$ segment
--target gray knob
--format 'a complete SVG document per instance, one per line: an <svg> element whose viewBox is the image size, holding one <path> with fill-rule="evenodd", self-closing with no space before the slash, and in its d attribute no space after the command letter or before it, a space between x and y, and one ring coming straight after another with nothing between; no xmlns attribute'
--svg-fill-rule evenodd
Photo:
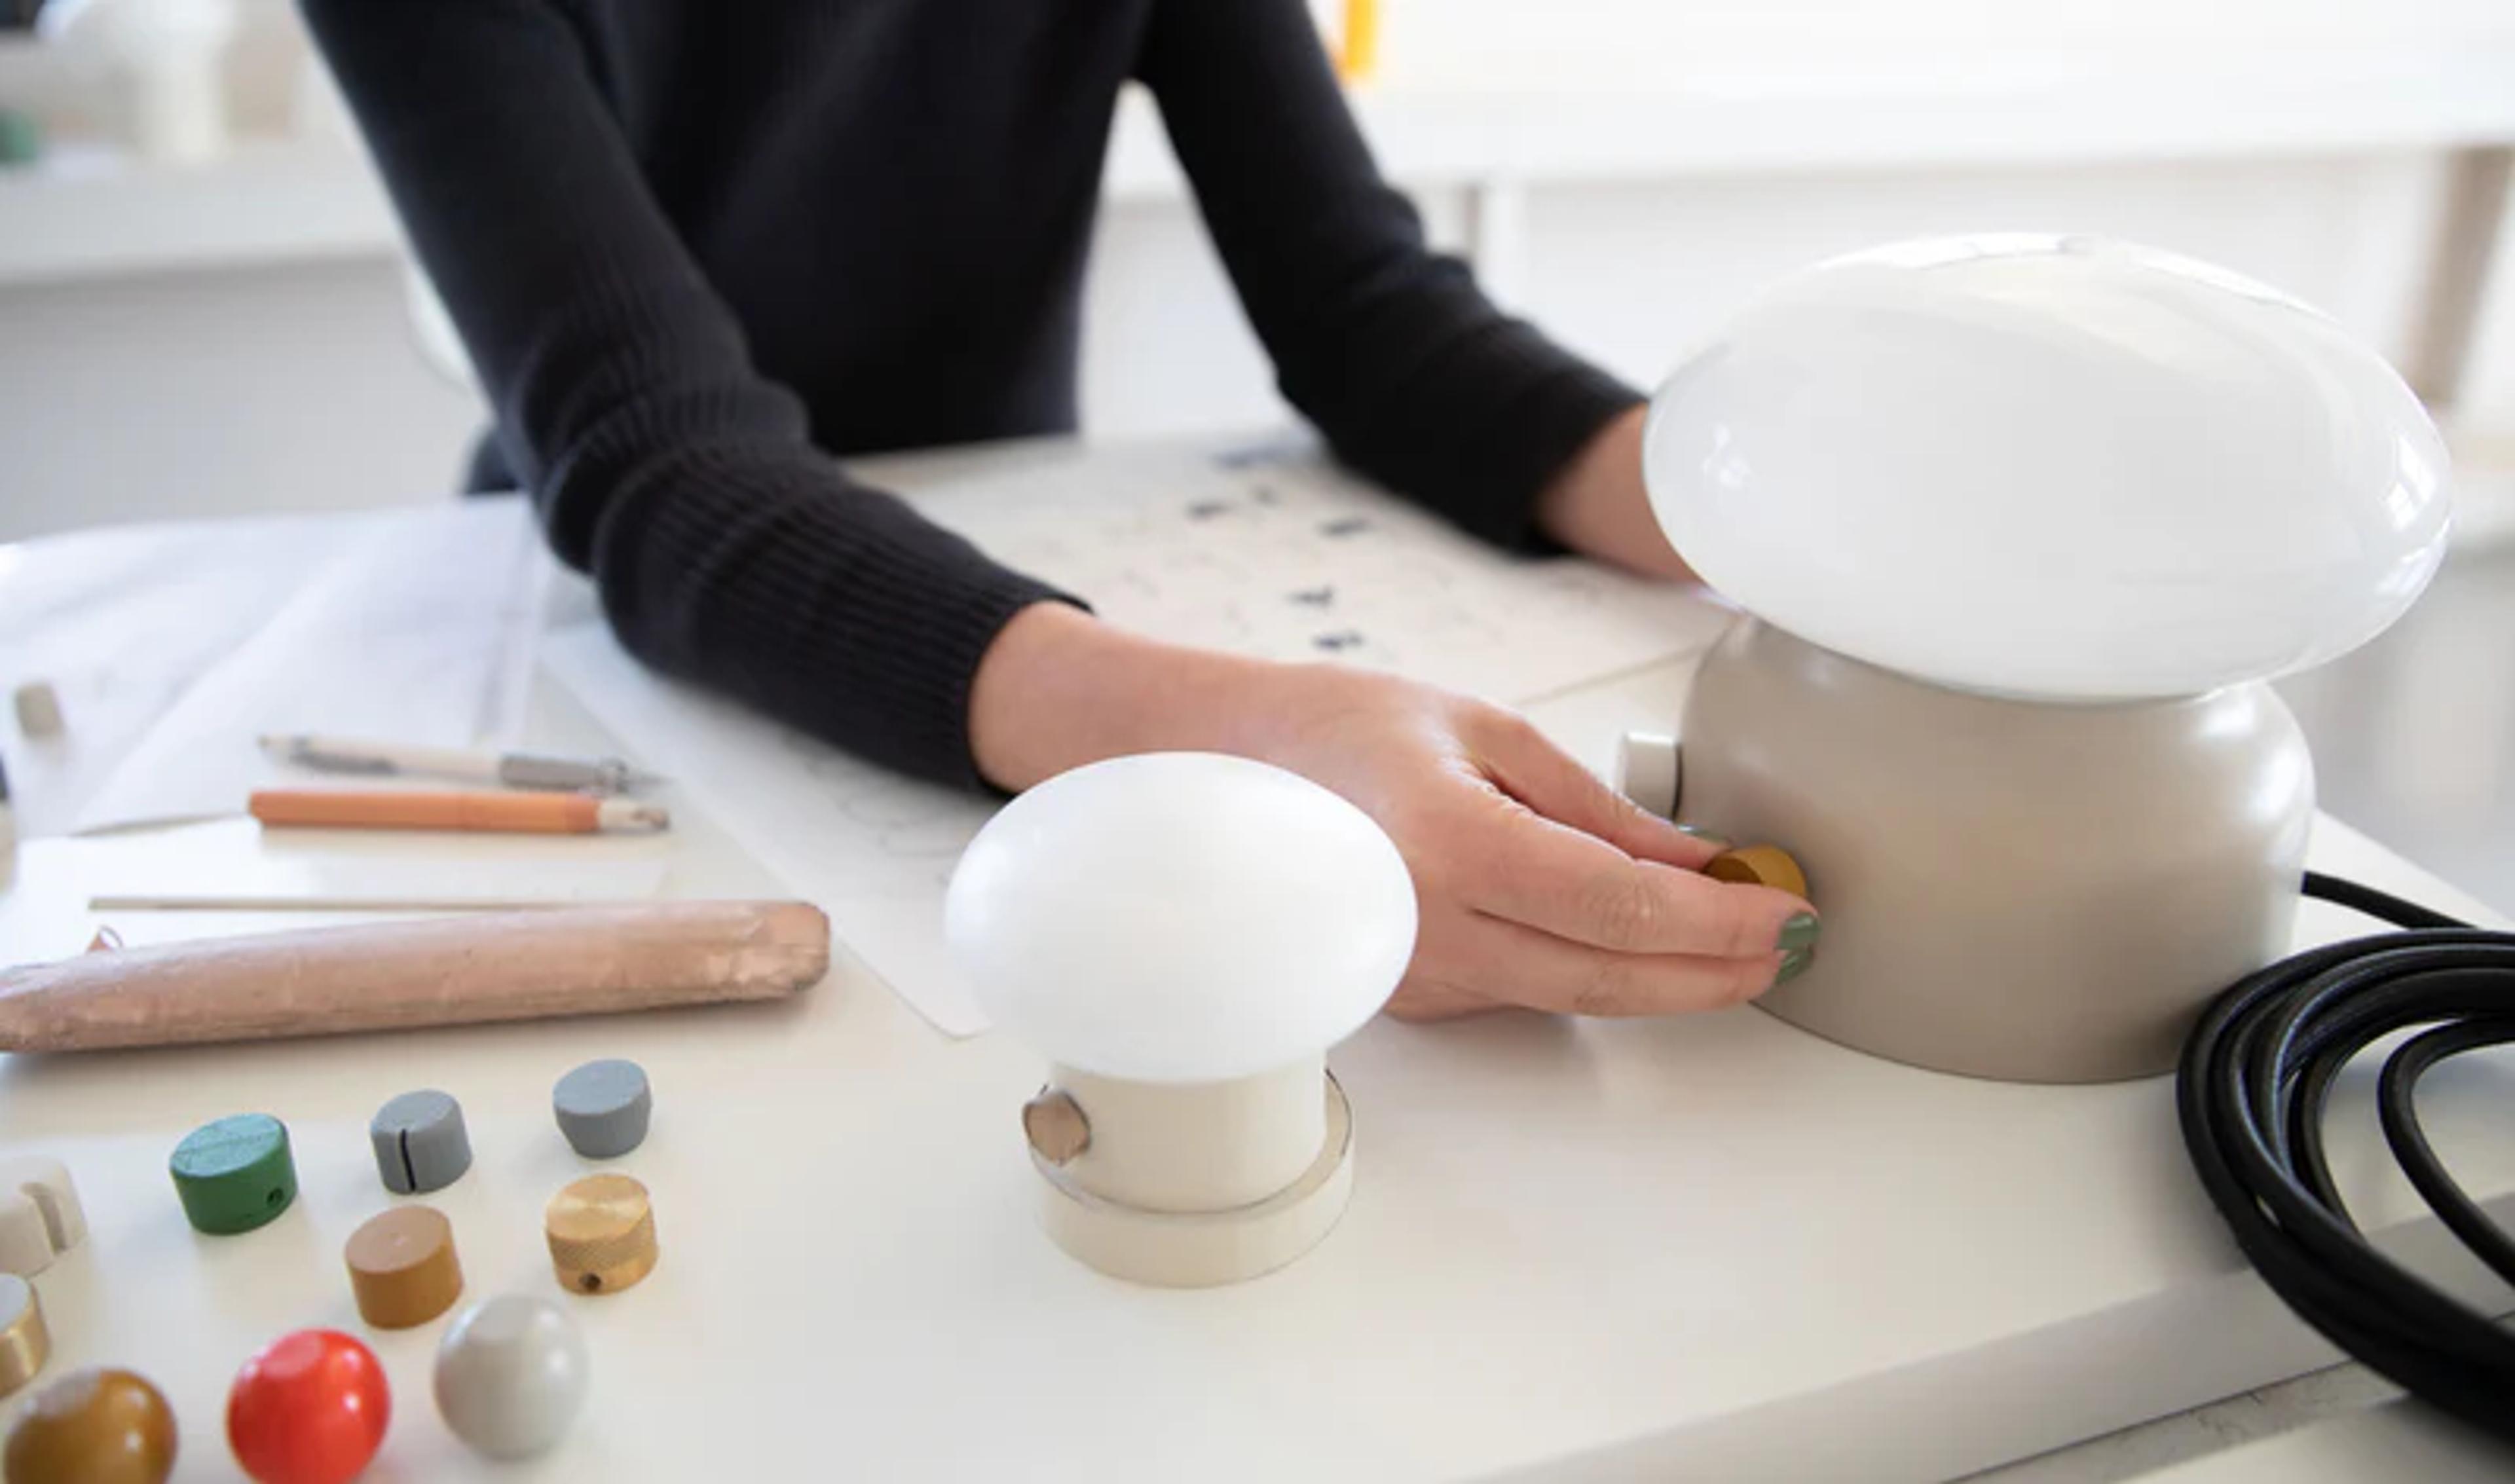
<svg viewBox="0 0 2515 1484"><path fill-rule="evenodd" d="M619 1059L602 1059L582 1064L561 1078L554 1089L554 1111L560 1131L578 1154L589 1159L611 1159L632 1151L643 1141L649 1126L652 1101L647 1076L637 1063Z"/></svg>
<svg viewBox="0 0 2515 1484"><path fill-rule="evenodd" d="M446 1092L425 1089L397 1095L382 1106L371 1121L370 1133L380 1175L386 1187L396 1194L427 1193L451 1184L469 1169L473 1159L460 1104Z"/></svg>

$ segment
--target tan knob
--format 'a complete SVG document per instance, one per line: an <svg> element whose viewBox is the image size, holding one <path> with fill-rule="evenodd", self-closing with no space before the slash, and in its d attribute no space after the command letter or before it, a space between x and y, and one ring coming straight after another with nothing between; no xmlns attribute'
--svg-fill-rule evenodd
<svg viewBox="0 0 2515 1484"><path fill-rule="evenodd" d="M1046 1089L1023 1106L1022 1119L1026 1139L1039 1155L1052 1165L1063 1166L1081 1154L1090 1146L1091 1132L1088 1118L1073 1097L1062 1090Z"/></svg>
<svg viewBox="0 0 2515 1484"><path fill-rule="evenodd" d="M12 1484L162 1484L173 1470L178 1434L173 1415L163 1395L145 1380L129 1371L87 1369L65 1375L34 1395L9 1434L0 1473Z"/></svg>
<svg viewBox="0 0 2515 1484"><path fill-rule="evenodd" d="M1704 874L1721 882L1760 885L1776 888L1805 899L1809 898L1807 881L1797 862L1786 851L1770 845L1754 845L1734 848L1714 857L1704 866Z"/></svg>
<svg viewBox="0 0 2515 1484"><path fill-rule="evenodd" d="M651 1271L659 1256L649 1194L643 1184L626 1175L605 1174L580 1179L561 1189L545 1210L546 1235L557 1280L566 1288L584 1294L605 1294L632 1287Z"/></svg>
<svg viewBox="0 0 2515 1484"><path fill-rule="evenodd" d="M50 1337L35 1289L21 1277L9 1273L0 1273L0 1397L6 1397L23 1387L41 1370L50 1355Z"/></svg>
<svg viewBox="0 0 2515 1484"><path fill-rule="evenodd" d="M377 1329L402 1329L424 1324L447 1310L462 1294L463 1279L448 1218L433 1207L414 1205L388 1210L361 1225L349 1240L344 1254L360 1317Z"/></svg>

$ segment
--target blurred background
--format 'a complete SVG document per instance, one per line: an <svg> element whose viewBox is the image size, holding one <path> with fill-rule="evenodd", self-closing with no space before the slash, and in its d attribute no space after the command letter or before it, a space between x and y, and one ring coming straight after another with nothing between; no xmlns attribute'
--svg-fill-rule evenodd
<svg viewBox="0 0 2515 1484"><path fill-rule="evenodd" d="M1322 30L1355 64L1355 103L1388 174L1420 203L1438 240L1472 259L1495 296L1645 386L1759 282L1815 258L1902 235L1991 228L2111 232L2233 266L2321 306L2392 356L2451 429L2462 500L2461 544L2438 589L2394 636L2289 689L2315 739L2330 807L2429 865L2515 910L2515 250L2506 182L2515 130L2515 5L2499 0L2115 0L2097 7L2024 0L1315 0ZM383 196L286 0L0 0L0 542L113 521L395 504L445 495L481 415L455 346L409 268ZM1117 124L1088 307L1086 426L1102 438L1268 424L1288 417L1207 245L1146 99L1129 98Z"/></svg>

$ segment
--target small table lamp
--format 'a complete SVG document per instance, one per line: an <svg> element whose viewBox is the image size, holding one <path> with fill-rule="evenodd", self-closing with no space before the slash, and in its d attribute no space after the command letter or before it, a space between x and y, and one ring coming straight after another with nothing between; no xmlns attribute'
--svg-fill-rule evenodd
<svg viewBox="0 0 2515 1484"><path fill-rule="evenodd" d="M1074 1257L1114 1276L1161 1286L1204 1286L1246 1279L1289 1262L1322 1239L1343 1210L1351 1185L1351 1113L1323 1053L1376 1014L1405 972L1417 931L1414 888L1398 849L1367 815L1327 789L1264 763L1216 754L1159 754L1112 760L1066 772L1012 801L975 837L955 871L946 899L946 938L989 1014L1050 1061L1049 1085L1022 1109L1048 1232Z"/></svg>
<svg viewBox="0 0 2515 1484"><path fill-rule="evenodd" d="M2005 235L1910 242L1833 261L1781 282L1677 370L1656 395L1645 439L1645 481L1665 531L1706 580L1749 610L1708 656L1683 710L1681 743L1628 738L1627 772L1635 799L1726 839L1776 844L1796 857L1827 926L1812 968L1760 1002L1776 1014L1853 1047L1917 1064L1998 1078L2085 1082L2163 1072L2208 996L2287 950L2315 794L2305 741L2267 679L2327 662L2376 636L2410 606L2441 560L2450 524L2445 447L2418 401L2383 359L2317 311L2225 269L2104 239Z"/></svg>

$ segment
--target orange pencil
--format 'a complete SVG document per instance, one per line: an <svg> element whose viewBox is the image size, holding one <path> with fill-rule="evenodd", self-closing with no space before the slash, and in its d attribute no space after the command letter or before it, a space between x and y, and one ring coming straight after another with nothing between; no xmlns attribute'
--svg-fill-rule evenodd
<svg viewBox="0 0 2515 1484"><path fill-rule="evenodd" d="M267 827L304 827L561 833L663 829L669 824L667 812L658 805L614 798L534 792L443 792L263 790L251 794L248 812Z"/></svg>

